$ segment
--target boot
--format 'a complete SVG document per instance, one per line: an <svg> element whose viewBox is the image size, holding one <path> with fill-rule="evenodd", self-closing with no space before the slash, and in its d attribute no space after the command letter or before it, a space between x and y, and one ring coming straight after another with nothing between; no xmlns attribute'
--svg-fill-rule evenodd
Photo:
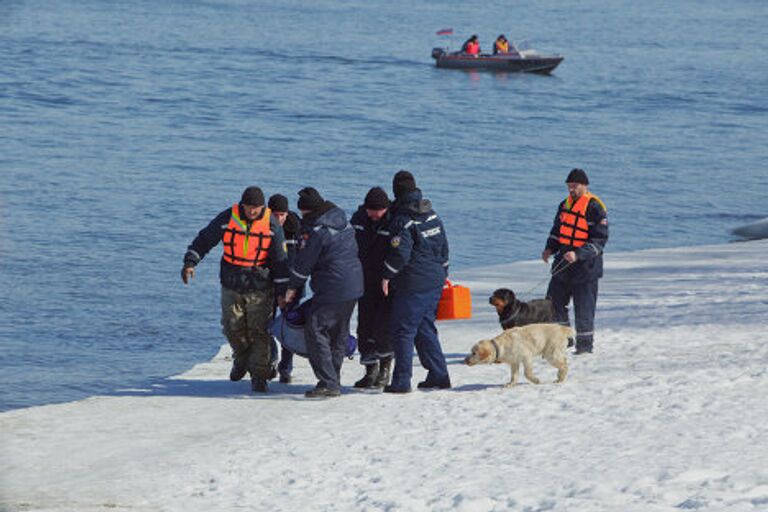
<svg viewBox="0 0 768 512"><path fill-rule="evenodd" d="M332 398L339 397L341 394L340 390L336 389L330 389L318 385L311 390L305 392L305 397L310 398Z"/></svg>
<svg viewBox="0 0 768 512"><path fill-rule="evenodd" d="M251 378L252 390L253 392L262 393L266 393L268 388L267 385L267 379L260 377L256 376Z"/></svg>
<svg viewBox="0 0 768 512"><path fill-rule="evenodd" d="M377 376L379 372L378 363L365 365L366 371L365 375L361 379L354 383L354 388L370 388L375 387L375 383Z"/></svg>
<svg viewBox="0 0 768 512"><path fill-rule="evenodd" d="M392 361L392 357L389 358L381 359L379 363L379 370L375 380L372 387L383 388L389 384L391 367Z"/></svg>
<svg viewBox="0 0 768 512"><path fill-rule="evenodd" d="M230 381L240 381L244 377L248 370L247 365L247 359L242 357L240 358L234 358L230 374Z"/></svg>

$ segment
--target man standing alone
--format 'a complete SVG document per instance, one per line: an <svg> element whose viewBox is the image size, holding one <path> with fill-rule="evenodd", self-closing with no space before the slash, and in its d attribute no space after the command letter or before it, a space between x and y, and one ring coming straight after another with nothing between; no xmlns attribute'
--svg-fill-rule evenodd
<svg viewBox="0 0 768 512"><path fill-rule="evenodd" d="M270 351L270 340L268 325L273 313L274 287L281 296L288 280L288 272L283 231L277 220L265 206L263 191L258 187L248 187L242 194L241 201L217 215L195 238L185 254L181 276L185 285L194 275L196 266L212 248L222 241L224 249L220 267L222 327L233 351L233 365L229 376L232 381L239 381L250 371L253 392L266 392L271 370Z"/></svg>
<svg viewBox="0 0 768 512"><path fill-rule="evenodd" d="M385 296L391 295L391 328L390 333L395 354L395 364L391 384L385 387L384 391L390 393L406 393L411 391L412 364L414 347L422 365L428 372L426 379L418 384L419 389L445 389L451 386L447 365L438 337L435 321L437 308L448 271L448 243L442 221L432 209L430 201L424 200L412 174L402 169L393 177L393 191L396 199L391 209L392 217L389 226L391 237L384 263L382 289Z"/></svg>
<svg viewBox="0 0 768 512"><path fill-rule="evenodd" d="M585 172L577 168L571 171L566 179L569 195L559 206L542 258L546 262L554 254L551 279L546 296L552 300L556 321L563 325L570 325L567 305L573 297L575 311L576 339L575 354L591 353L593 349L594 320L598 289L598 280L603 274L603 250L608 238L607 212L604 204L599 198L588 191L589 180Z"/></svg>

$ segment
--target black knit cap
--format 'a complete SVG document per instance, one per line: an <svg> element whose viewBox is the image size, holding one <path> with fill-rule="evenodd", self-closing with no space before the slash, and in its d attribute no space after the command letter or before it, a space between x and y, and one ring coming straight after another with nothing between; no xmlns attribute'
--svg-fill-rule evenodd
<svg viewBox="0 0 768 512"><path fill-rule="evenodd" d="M274 194L269 198L268 205L269 209L275 212L282 213L288 212L288 200L286 196L279 194Z"/></svg>
<svg viewBox="0 0 768 512"><path fill-rule="evenodd" d="M567 183L581 183L579 184L589 185L589 180L586 173L582 169L578 168L573 168L570 172L565 181Z"/></svg>
<svg viewBox="0 0 768 512"><path fill-rule="evenodd" d="M299 197L297 205L299 210L312 211L320 209L323 205L325 201L318 191L311 187L306 187L298 192Z"/></svg>
<svg viewBox="0 0 768 512"><path fill-rule="evenodd" d="M393 192L396 199L412 191L416 190L416 184L414 176L408 171L404 170L400 170L395 175L393 179Z"/></svg>
<svg viewBox="0 0 768 512"><path fill-rule="evenodd" d="M376 210L387 209L390 205L390 201L385 191L380 187L374 187L370 189L365 197L364 204L366 209Z"/></svg>
<svg viewBox="0 0 768 512"><path fill-rule="evenodd" d="M263 191L257 186L252 186L245 189L242 195L241 199L241 203L251 206L263 206L265 202Z"/></svg>

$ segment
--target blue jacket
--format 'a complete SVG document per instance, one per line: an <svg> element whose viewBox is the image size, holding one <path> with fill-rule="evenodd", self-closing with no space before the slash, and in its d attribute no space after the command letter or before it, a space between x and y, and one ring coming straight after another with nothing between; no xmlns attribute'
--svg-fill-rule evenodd
<svg viewBox="0 0 768 512"><path fill-rule="evenodd" d="M363 295L363 273L361 264L358 258L354 229L347 220L346 213L332 203L326 202L320 210L305 215L302 222L298 248L290 276L289 289L300 289L311 275L310 286L313 292L313 304L325 304L342 302L359 298Z"/></svg>
<svg viewBox="0 0 768 512"><path fill-rule="evenodd" d="M449 256L449 248L444 226L438 215L432 210L430 201L422 199L421 191L417 189L400 198L391 208L391 220L388 231L392 234L384 262L383 277L392 281L393 290L397 292L422 292L437 287L442 288L448 274Z"/></svg>
<svg viewBox="0 0 768 512"><path fill-rule="evenodd" d="M363 267L365 287L366 293L381 292L381 282L385 256L390 243L391 236L388 227L390 216L388 211L380 221L374 222L368 217L365 206L361 205L351 218L351 223L355 230L355 234L358 247L358 255Z"/></svg>
<svg viewBox="0 0 768 512"><path fill-rule="evenodd" d="M282 295L288 282L288 263L283 230L275 217L271 215L270 222L270 228L273 236L270 246L267 264L264 268L256 267L249 268L230 264L222 258L220 264L220 281L222 286L240 293L246 293L256 290L264 290L274 285L276 294ZM201 230L188 248L184 258L184 267L194 267L205 257L208 252L221 242L224 231L230 221L232 208L227 208L215 217L206 227ZM246 219L240 206L240 218ZM246 221L249 226L252 221Z"/></svg>
<svg viewBox="0 0 768 512"><path fill-rule="evenodd" d="M573 249L579 259L563 271L558 273L556 277L573 282L587 281L601 278L603 274L603 251L608 239L608 228L607 213L601 201L594 198L587 204L586 217L588 228L588 238L583 246ZM553 271L560 268L567 263L562 262L563 254L569 250L571 246L564 246L559 242L560 224L560 214L565 204L565 199L559 205L546 246L555 256L552 267Z"/></svg>

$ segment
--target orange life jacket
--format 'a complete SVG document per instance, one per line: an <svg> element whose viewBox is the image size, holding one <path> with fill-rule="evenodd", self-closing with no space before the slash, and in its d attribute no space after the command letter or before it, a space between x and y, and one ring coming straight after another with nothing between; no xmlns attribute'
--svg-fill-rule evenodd
<svg viewBox="0 0 768 512"><path fill-rule="evenodd" d="M239 206L236 202L232 207L230 220L222 236L222 240L224 247L223 259L231 264L245 267L262 266L266 264L273 235L270 228L271 209L265 208L262 218L252 222L249 229L246 222L239 217Z"/></svg>
<svg viewBox="0 0 768 512"><path fill-rule="evenodd" d="M480 50L479 43L469 42L466 46L466 53L468 54L475 55L479 53Z"/></svg>
<svg viewBox="0 0 768 512"><path fill-rule="evenodd" d="M583 246L589 237L588 226L586 215L588 205L591 199L596 197L589 193L584 193L574 205L570 194L566 199L561 209L559 216L560 221L559 240L561 244L573 247L579 247Z"/></svg>
<svg viewBox="0 0 768 512"><path fill-rule="evenodd" d="M496 46L497 53L509 53L509 47L508 42L500 40L497 40L495 44Z"/></svg>

